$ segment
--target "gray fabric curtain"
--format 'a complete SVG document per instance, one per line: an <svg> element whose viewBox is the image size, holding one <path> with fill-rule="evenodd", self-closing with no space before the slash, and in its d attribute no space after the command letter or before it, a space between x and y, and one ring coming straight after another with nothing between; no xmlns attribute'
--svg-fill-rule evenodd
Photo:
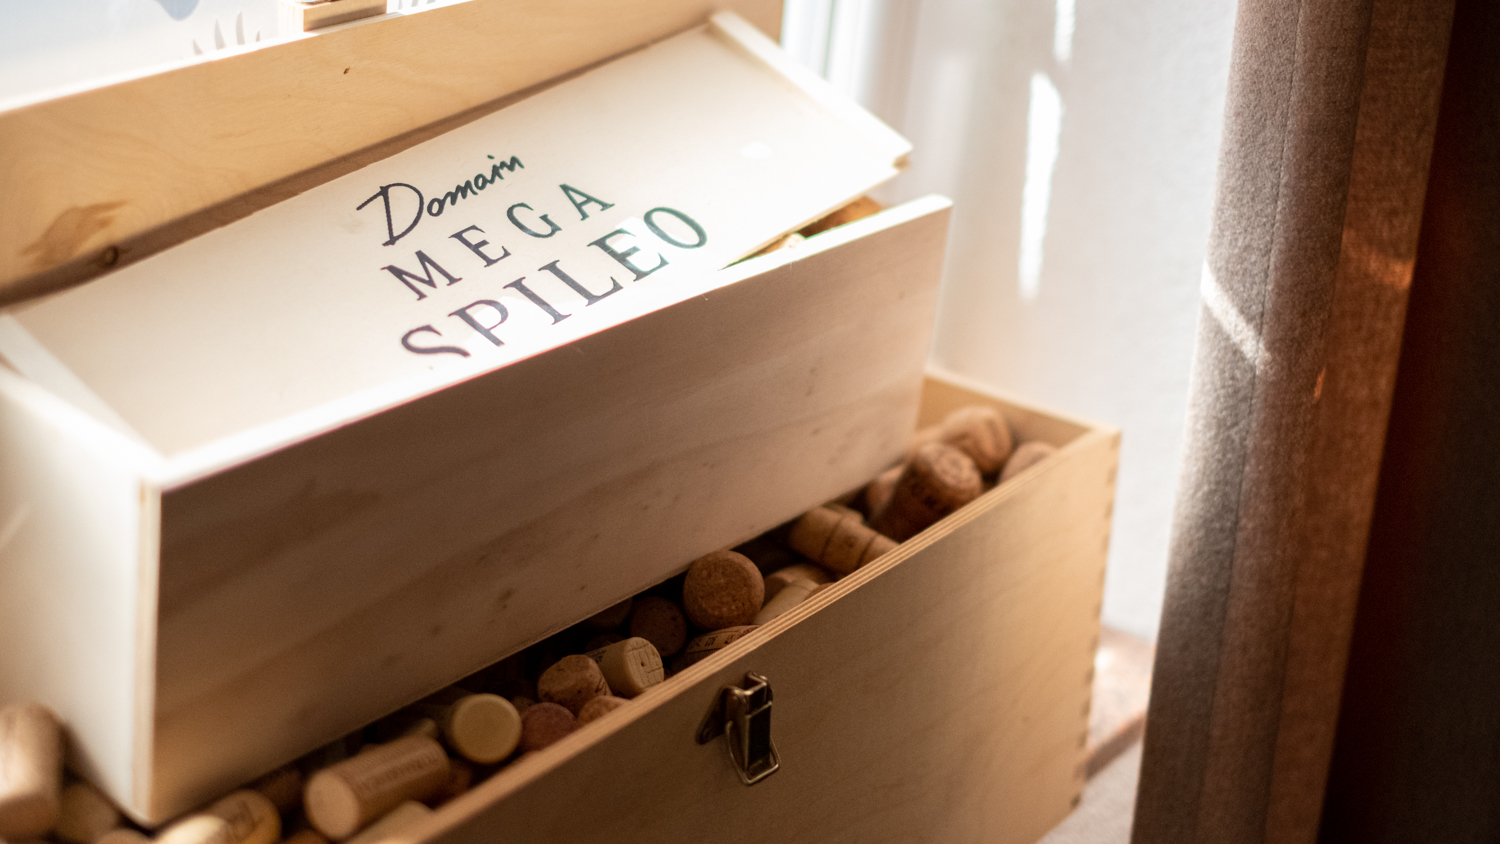
<svg viewBox="0 0 1500 844"><path fill-rule="evenodd" d="M1452 13L1452 0L1240 0L1214 218L1205 272L1187 435L1134 828L1134 842L1311 842L1317 834L1400 348Z"/></svg>
<svg viewBox="0 0 1500 844"><path fill-rule="evenodd" d="M1456 12L1401 358L1327 798L1323 841L1375 844L1427 841L1460 844L1500 841L1500 436L1500 215L1500 3L1459 0Z"/></svg>

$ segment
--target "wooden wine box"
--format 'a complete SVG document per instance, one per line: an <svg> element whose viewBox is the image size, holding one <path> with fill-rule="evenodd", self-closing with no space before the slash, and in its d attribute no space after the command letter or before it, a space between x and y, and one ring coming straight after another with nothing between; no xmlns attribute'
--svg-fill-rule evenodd
<svg viewBox="0 0 1500 844"><path fill-rule="evenodd" d="M1055 444L1058 452L773 621L543 751L527 755L401 835L411 844L487 844L498 841L614 844L623 841L696 841L735 844L774 842L968 842L1032 844L1075 806L1084 783L1084 752L1120 432L1007 399L960 377L933 371L923 385L920 423L933 424L958 407L982 403L1003 410L1019 438ZM704 727L723 722L720 701L726 687L749 688L759 678L770 688L770 716L762 723L779 767L754 785L744 785L722 734L704 740Z"/></svg>
<svg viewBox="0 0 1500 844"><path fill-rule="evenodd" d="M144 823L165 820L680 571L695 557L751 537L862 481L898 456L915 419L949 217L946 199L920 200L813 238L800 247L720 268L857 197L897 171L907 143L797 69L738 17L723 14L117 272L0 314L0 422L0 699L36 699L58 710L74 736L72 765ZM643 109L634 93L672 86L669 104ZM608 125L607 146L581 127Z"/></svg>
<svg viewBox="0 0 1500 844"><path fill-rule="evenodd" d="M652 690L638 704L506 769L414 831L417 840L937 840L1032 841L1065 813L1077 795L1118 432L1005 401L950 376L924 376L948 217L947 201L928 197L720 270L675 251L670 290L634 297L604 319L575 308L544 343L464 346L463 377L415 375L397 392L342 399L243 430L163 428L141 437L142 391L103 396L24 342L46 334L41 320L0 327L7 360L27 375L0 368L0 699L38 698L61 712L74 739L70 763L144 823L163 821L674 573L703 552L739 542L864 482L900 456L911 430L968 401L998 403L1022 438L1050 441L1062 451L747 639ZM689 0L602 4L581 0L536 5L526 18L553 35L538 46L496 26L508 7L496 0L346 30L265 51L185 69L180 81L153 78L0 117L0 141L37 160L55 147L166 171L207 147L274 149L293 134L262 118L204 138L185 125L137 147L119 143L122 103L171 94L193 102L207 79L311 69L344 83L348 65L384 75L383 96L404 72L430 83L403 91L404 127L449 116L469 102L434 81L447 68L494 97L700 23L709 10ZM824 190L781 191L780 234L860 193L869 173L901 163L903 143L822 93L730 20L708 30L801 94L810 139L840 123L872 166ZM783 768L751 789L739 784L720 737L701 746L694 737L723 685L744 683L747 671L766 676L776 693L773 735ZM245 164L243 190L396 133L377 111L336 113L325 149ZM170 218L224 195L202 166L192 192L120 184L152 195L120 242L153 250L152 213L199 232L205 216ZM174 418L211 418L244 398L202 379ZM73 312L106 336L119 310L108 296ZM503 39L537 63L489 67L485 40ZM431 272L397 291L437 299L449 286ZM732 150L753 161L781 147L749 134ZM110 128L63 138L55 131L114 114ZM449 42L471 45L445 60L408 47ZM78 205L87 202L105 179L62 185ZM287 196L327 180L327 174L270 186ZM307 92L288 98L296 117L314 124L324 113L301 110ZM642 243L642 205L620 226ZM47 285L79 271L84 259L59 265ZM39 168L0 168L7 186ZM14 281L16 265L0 255L0 283ZM360 166L391 152L355 153ZM345 369L310 375L337 383ZM177 365L169 345L155 365Z"/></svg>

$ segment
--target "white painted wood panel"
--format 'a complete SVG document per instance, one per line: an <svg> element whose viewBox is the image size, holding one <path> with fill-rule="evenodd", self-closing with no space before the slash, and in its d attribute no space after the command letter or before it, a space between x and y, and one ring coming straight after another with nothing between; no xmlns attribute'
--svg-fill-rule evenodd
<svg viewBox="0 0 1500 844"><path fill-rule="evenodd" d="M0 302L11 302L93 277L179 241L163 228L294 174L700 24L718 8L735 10L772 37L779 36L781 4L775 0L608 0L476 0L451 7L361 22L309 37L205 58L110 85L67 93L0 112L0 193L9 198L0 209Z"/></svg>

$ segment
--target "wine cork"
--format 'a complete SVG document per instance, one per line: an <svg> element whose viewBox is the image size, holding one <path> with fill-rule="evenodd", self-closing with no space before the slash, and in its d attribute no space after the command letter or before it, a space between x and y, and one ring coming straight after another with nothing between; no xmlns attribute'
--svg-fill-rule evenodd
<svg viewBox="0 0 1500 844"><path fill-rule="evenodd" d="M305 778L300 770L295 765L287 765L268 773L251 784L249 788L262 794L268 798L281 814L287 814L300 807Z"/></svg>
<svg viewBox="0 0 1500 844"><path fill-rule="evenodd" d="M622 626L631 614L633 602L630 597L584 620L583 625L594 632L604 632L614 630Z"/></svg>
<svg viewBox="0 0 1500 844"><path fill-rule="evenodd" d="M765 592L764 581L759 571L749 559L733 551L715 551L697 560L689 567L683 587L683 607L689 621L702 630L711 631L749 623L762 606Z"/></svg>
<svg viewBox="0 0 1500 844"><path fill-rule="evenodd" d="M693 638L686 645L683 652L674 662L673 667L675 671L680 671L700 661L757 629L758 625L751 624L732 627L719 630Z"/></svg>
<svg viewBox="0 0 1500 844"><path fill-rule="evenodd" d="M520 746L523 752L537 751L549 746L576 730L578 725L574 714L565 707L555 703L543 702L531 706L522 713L522 735Z"/></svg>
<svg viewBox="0 0 1500 844"><path fill-rule="evenodd" d="M591 638L585 643L584 648L585 653L607 647L618 642L624 641L627 637L617 633L612 632L597 635Z"/></svg>
<svg viewBox="0 0 1500 844"><path fill-rule="evenodd" d="M764 625L800 604L813 594L820 588L820 584L805 580L796 580L789 583L777 593L773 599L767 601L753 621L753 625Z"/></svg>
<svg viewBox="0 0 1500 844"><path fill-rule="evenodd" d="M62 737L59 723L52 711L38 704L26 703L7 706L0 710L0 838L17 839L42 836L54 826L59 817L62 770Z"/></svg>
<svg viewBox="0 0 1500 844"><path fill-rule="evenodd" d="M867 196L862 196L799 230L803 236L810 237L821 232L870 216L882 210L882 205Z"/></svg>
<svg viewBox="0 0 1500 844"><path fill-rule="evenodd" d="M361 746L360 751L405 737L420 736L439 741L443 740L437 718L423 716L410 711L402 711L375 724L371 740ZM299 790L298 798L300 806L301 793ZM257 784L250 787L260 790ZM313 772L319 768L312 767ZM418 704L414 709L422 705Z"/></svg>
<svg viewBox="0 0 1500 844"><path fill-rule="evenodd" d="M374 747L312 775L304 790L304 810L312 826L330 839L341 840L352 835L365 825L406 801L425 799L440 789L449 777L449 760L441 744L426 737L412 736Z"/></svg>
<svg viewBox="0 0 1500 844"><path fill-rule="evenodd" d="M402 840L406 840L407 836L402 835L405 831L433 814L433 810L419 802L413 800L403 802L384 815L359 834L348 840L347 844L380 844Z"/></svg>
<svg viewBox="0 0 1500 844"><path fill-rule="evenodd" d="M764 575L797 563L800 559L784 544L784 537L777 536L783 532L778 530L759 536L731 549L750 559Z"/></svg>
<svg viewBox="0 0 1500 844"><path fill-rule="evenodd" d="M577 719L579 726L592 722L629 703L626 699L610 695L595 698L587 703L580 712Z"/></svg>
<svg viewBox="0 0 1500 844"><path fill-rule="evenodd" d="M848 574L894 548L895 542L863 523L856 512L823 506L808 512L794 524L789 540L794 549L838 574Z"/></svg>
<svg viewBox="0 0 1500 844"><path fill-rule="evenodd" d="M330 844L329 839L312 829L304 828L283 839L282 844ZM133 842L119 842L119 844L136 844ZM98 844L107 844L102 839Z"/></svg>
<svg viewBox="0 0 1500 844"><path fill-rule="evenodd" d="M871 527L898 542L908 539L978 497L982 491L982 479L974 461L958 449L943 443L930 443L920 447L903 470L888 503L874 518Z"/></svg>
<svg viewBox="0 0 1500 844"><path fill-rule="evenodd" d="M687 620L681 608L673 601L657 596L647 596L637 600L629 624L630 637L644 638L654 646L663 658L676 653L682 648L688 637Z"/></svg>
<svg viewBox="0 0 1500 844"><path fill-rule="evenodd" d="M904 463L886 470L867 486L864 492L866 511L872 517L883 509L889 501L904 466Z"/></svg>
<svg viewBox="0 0 1500 844"><path fill-rule="evenodd" d="M537 684L540 700L562 705L575 715L588 700L601 695L610 694L611 690L598 664L584 654L574 654L562 658L543 673Z"/></svg>
<svg viewBox="0 0 1500 844"><path fill-rule="evenodd" d="M823 507L848 516L862 522L865 517L856 509L847 505L836 502L830 502L823 505Z"/></svg>
<svg viewBox="0 0 1500 844"><path fill-rule="evenodd" d="M148 836L138 830L127 827L118 827L107 832L95 839L94 844L148 844L151 840Z"/></svg>
<svg viewBox="0 0 1500 844"><path fill-rule="evenodd" d="M831 582L835 579L833 575L818 565L807 563L798 563L776 571L765 577L765 604L769 604L774 598L777 592L793 581L809 581L819 585Z"/></svg>
<svg viewBox="0 0 1500 844"><path fill-rule="evenodd" d="M245 789L234 792L211 805L208 809L182 818L168 827L156 837L155 844L274 844L280 836L281 826L279 813L269 799L255 791Z"/></svg>
<svg viewBox="0 0 1500 844"><path fill-rule="evenodd" d="M528 698L534 701L537 697L536 683L523 678L518 680L507 681L498 685L492 692L508 699L512 699L518 696Z"/></svg>
<svg viewBox="0 0 1500 844"><path fill-rule="evenodd" d="M53 829L54 836L68 844L92 844L97 839L120 825L121 814L111 801L91 785L83 782L76 782L67 786L61 793L59 818Z"/></svg>
<svg viewBox="0 0 1500 844"><path fill-rule="evenodd" d="M449 759L450 771L448 779L441 788L422 802L432 808L436 809L469 790L473 784L475 776L474 767L463 759Z"/></svg>
<svg viewBox="0 0 1500 844"><path fill-rule="evenodd" d="M579 644L582 639L573 628L545 639L531 646L522 652L526 660L527 668L527 678L534 683L539 683L542 674L566 656L580 653Z"/></svg>
<svg viewBox="0 0 1500 844"><path fill-rule="evenodd" d="M1052 445L1039 441L1028 441L1020 444L1015 450L1006 463L999 479L1003 482L1050 456L1058 450Z"/></svg>
<svg viewBox="0 0 1500 844"><path fill-rule="evenodd" d="M951 413L938 425L918 433L916 438L918 446L930 438L954 446L969 456L983 475L991 475L999 471L1013 450L1014 440L1009 425L1001 413L993 407L973 405L958 409Z"/></svg>
<svg viewBox="0 0 1500 844"><path fill-rule="evenodd" d="M359 751L362 747L359 734L355 733L340 737L312 751L299 759L296 763L306 774L341 763Z"/></svg>
<svg viewBox="0 0 1500 844"><path fill-rule="evenodd" d="M481 764L492 764L505 758L513 752L520 738L520 712L510 701L497 695L485 693L465 696L449 706L440 724L442 735L447 745L456 753L469 761Z"/></svg>
<svg viewBox="0 0 1500 844"><path fill-rule="evenodd" d="M425 717L412 720L391 739L409 737L423 737L438 741L441 736L441 729L436 719Z"/></svg>
<svg viewBox="0 0 1500 844"><path fill-rule="evenodd" d="M596 662L614 695L623 698L633 698L652 686L662 682L665 676L661 655L649 641L641 637L633 637L603 648L591 651L586 655ZM581 706L579 712L581 720Z"/></svg>

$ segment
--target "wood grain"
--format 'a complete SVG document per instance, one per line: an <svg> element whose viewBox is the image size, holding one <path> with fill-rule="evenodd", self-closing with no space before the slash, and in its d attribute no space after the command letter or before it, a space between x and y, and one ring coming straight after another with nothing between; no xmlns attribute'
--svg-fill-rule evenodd
<svg viewBox="0 0 1500 844"><path fill-rule="evenodd" d="M0 233L0 304L82 281L142 256L137 240L190 215L296 173L693 26L720 7L734 10L773 37L779 36L781 4L775 0L610 0L476 0L412 15L389 15L222 57L204 57L175 68L0 111Z"/></svg>
<svg viewBox="0 0 1500 844"><path fill-rule="evenodd" d="M646 693L606 722L596 723L505 770L409 833L420 844L469 844L513 840L551 842L686 841L725 842L1033 842L1065 815L1083 787L1082 754L1118 432L1100 427L1073 437L1056 459L996 490L766 626ZM782 769L751 789L741 785L727 760L722 738L701 746L694 741L697 726L724 685L741 682L747 670L767 675L775 692L772 733ZM973 400L947 384L927 393Z"/></svg>

